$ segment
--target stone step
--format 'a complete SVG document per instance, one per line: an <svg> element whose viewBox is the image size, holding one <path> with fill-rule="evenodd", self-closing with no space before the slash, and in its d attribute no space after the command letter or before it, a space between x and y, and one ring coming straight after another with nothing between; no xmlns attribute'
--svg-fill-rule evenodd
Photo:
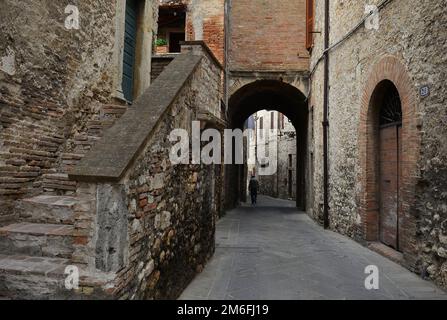
<svg viewBox="0 0 447 320"><path fill-rule="evenodd" d="M20 218L28 222L37 223L64 224L72 224L74 221L74 212L75 206L78 202L77 197L63 196L41 195L35 197L22 200L19 205Z"/></svg>
<svg viewBox="0 0 447 320"><path fill-rule="evenodd" d="M84 156L84 154L67 153L63 153L61 156L62 160L77 160L77 161L81 160Z"/></svg>
<svg viewBox="0 0 447 320"><path fill-rule="evenodd" d="M74 152L78 154L84 154L88 152L95 143L99 140L100 140L100 137L89 135L79 135L74 138L74 143L75 147Z"/></svg>
<svg viewBox="0 0 447 320"><path fill-rule="evenodd" d="M50 224L24 223L13 224L0 228L0 253L9 254L21 254L33 256L45 257L71 258L73 251L73 234L74 228L70 225Z"/></svg>
<svg viewBox="0 0 447 320"><path fill-rule="evenodd" d="M64 277L65 268L69 263L69 259L57 258L37 257L17 255L0 255L0 295L7 299L50 299L58 292L63 291L65 282Z"/></svg>
<svg viewBox="0 0 447 320"><path fill-rule="evenodd" d="M112 117L117 119L118 118L122 116L127 110L128 108L127 106L115 105L104 105L101 109L101 117L104 118L108 118Z"/></svg>
<svg viewBox="0 0 447 320"><path fill-rule="evenodd" d="M68 174L62 173L54 173L50 174L46 174L42 175L43 179L51 180L62 181L69 181L69 179Z"/></svg>
<svg viewBox="0 0 447 320"><path fill-rule="evenodd" d="M81 161L85 154L68 153L64 153L61 155L62 163L62 170L64 170L66 172L71 171L73 168L75 166Z"/></svg>
<svg viewBox="0 0 447 320"><path fill-rule="evenodd" d="M111 120L96 120L92 121L87 122L87 133L89 136L100 137L102 136L105 130L109 128L113 125L115 121Z"/></svg>
<svg viewBox="0 0 447 320"><path fill-rule="evenodd" d="M45 192L53 192L59 194L63 194L66 192L75 192L77 184L76 181L69 180L68 174L62 173L55 173L53 174L44 174L42 177L42 187Z"/></svg>
<svg viewBox="0 0 447 320"><path fill-rule="evenodd" d="M4 255L0 254L0 299L28 299L39 300L56 299L60 300L71 299L110 299L110 292L114 287L113 283L115 278L114 273L106 273L80 266L73 265L69 259L41 257L37 257L22 255ZM65 280L68 274L65 273L67 266L74 267L78 267L79 275L79 290L68 290L65 286Z"/></svg>

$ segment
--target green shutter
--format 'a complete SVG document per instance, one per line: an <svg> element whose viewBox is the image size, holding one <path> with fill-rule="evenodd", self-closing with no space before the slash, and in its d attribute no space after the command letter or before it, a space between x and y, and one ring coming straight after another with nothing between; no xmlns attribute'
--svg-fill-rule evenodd
<svg viewBox="0 0 447 320"><path fill-rule="evenodd" d="M135 59L136 40L137 24L137 0L126 0L125 27L125 39L124 43L123 64L123 75L122 86L123 92L125 99L131 102L133 99L134 75Z"/></svg>

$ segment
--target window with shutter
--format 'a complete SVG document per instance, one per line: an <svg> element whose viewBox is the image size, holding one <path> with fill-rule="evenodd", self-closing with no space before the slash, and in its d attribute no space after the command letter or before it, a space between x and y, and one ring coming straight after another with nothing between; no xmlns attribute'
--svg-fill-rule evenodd
<svg viewBox="0 0 447 320"><path fill-rule="evenodd" d="M306 0L306 47L309 51L313 46L314 16L314 0Z"/></svg>
<svg viewBox="0 0 447 320"><path fill-rule="evenodd" d="M136 53L137 31L138 6L136 0L126 0L125 23L125 33L124 50L123 57L122 86L123 92L125 99L129 102L133 102L134 80L135 65Z"/></svg>

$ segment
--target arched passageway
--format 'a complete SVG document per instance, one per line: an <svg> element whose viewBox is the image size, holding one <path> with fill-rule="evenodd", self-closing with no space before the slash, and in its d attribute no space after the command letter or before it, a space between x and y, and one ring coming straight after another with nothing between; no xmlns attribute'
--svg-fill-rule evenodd
<svg viewBox="0 0 447 320"><path fill-rule="evenodd" d="M258 80L244 86L238 90L230 97L228 109L228 113L229 125L231 129L242 129L246 120L253 114L264 109L268 110L277 111L285 115L292 123L296 130L297 153L296 160L297 172L296 183L296 200L298 208L305 210L306 205L305 201L306 197L306 171L307 127L308 123L307 116L308 111L306 97L299 89L285 82L276 80ZM246 189L247 169L247 165L227 165L226 170L226 208L232 208L236 206L241 202L246 200Z"/></svg>

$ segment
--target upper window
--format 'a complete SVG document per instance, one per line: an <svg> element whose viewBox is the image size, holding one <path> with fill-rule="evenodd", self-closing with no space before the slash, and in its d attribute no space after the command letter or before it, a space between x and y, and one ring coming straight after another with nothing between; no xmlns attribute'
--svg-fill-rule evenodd
<svg viewBox="0 0 447 320"><path fill-rule="evenodd" d="M155 51L157 54L174 53L179 53L181 49L180 43L186 39L186 35L185 31L186 27L186 13L187 9L185 5L168 2L160 4L159 9L158 29L157 40L155 44Z"/></svg>
<svg viewBox="0 0 447 320"><path fill-rule="evenodd" d="M306 0L306 47L308 50L312 49L313 45L313 41L314 21L314 0Z"/></svg>

